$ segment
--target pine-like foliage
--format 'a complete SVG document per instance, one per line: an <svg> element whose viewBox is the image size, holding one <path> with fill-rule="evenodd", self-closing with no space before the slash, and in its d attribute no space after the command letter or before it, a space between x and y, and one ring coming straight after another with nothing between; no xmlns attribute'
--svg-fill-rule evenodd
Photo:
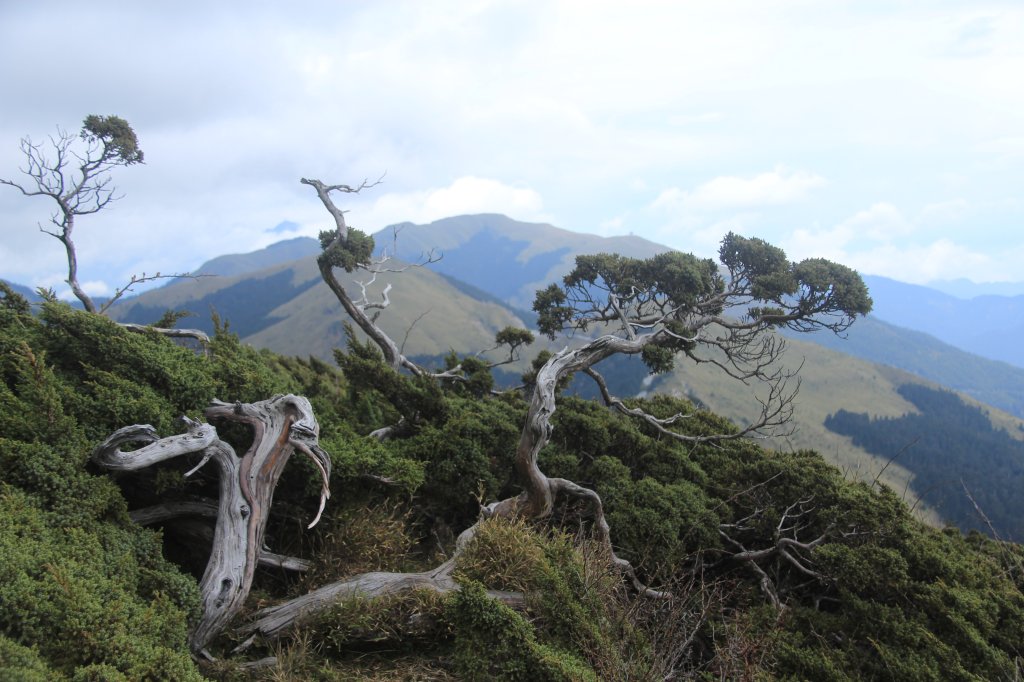
<svg viewBox="0 0 1024 682"><path fill-rule="evenodd" d="M497 397L434 385L394 372L370 348L356 344L333 365L254 352L221 327L204 356L160 337L126 331L105 319L50 302L34 315L20 298L4 290L0 309L0 679L447 679L550 680L633 679L1011 679L1020 672L1019 652L1024 650L1024 556L1017 545L922 525L893 491L849 481L814 452L769 452L746 440L687 446L587 400L562 398L541 464L548 475L569 478L598 491L605 502L615 550L638 567L642 579L673 594L670 600L640 600L624 587L571 501L541 524L488 520L460 556L456 573L464 589L448 597L414 591L380 600L348 601L252 656L278 655L276 668L248 671L229 661L199 668L187 654L186 632L198 606L196 579L208 548L170 524L160 533L136 526L127 511L166 499L216 495L212 473L182 478L191 461L115 478L90 467L87 456L99 441L126 424L151 422L162 435L177 432L179 415L197 416L209 400L258 400L285 391L308 396L321 423L321 443L333 459L332 499L318 528L301 530L318 496L315 472L298 464L287 471L275 495L268 541L272 550L314 561L304 578L260 568L251 598L254 609L361 571L425 570L451 551L454 535L477 520L480 502L516 494L510 463L527 404L514 394ZM692 434L728 432L732 425L679 399L659 397L642 403L655 416L688 415L673 426ZM485 589L524 593L524 607L515 611L488 597ZM365 434L400 420L404 426L383 443ZM212 651L225 656L235 643L228 634ZM247 433L224 435L243 447Z"/></svg>

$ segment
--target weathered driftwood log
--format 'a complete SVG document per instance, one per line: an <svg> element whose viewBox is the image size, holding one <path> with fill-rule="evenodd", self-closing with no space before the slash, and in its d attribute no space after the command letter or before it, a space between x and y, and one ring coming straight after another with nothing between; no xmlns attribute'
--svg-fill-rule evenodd
<svg viewBox="0 0 1024 682"><path fill-rule="evenodd" d="M252 427L254 437L251 447L241 456L219 438L215 426L183 418L188 428L185 434L159 439L153 427L146 425L129 426L117 431L94 451L93 459L103 467L114 470L137 470L178 456L201 453L201 460L187 475L192 474L211 460L219 467L219 496L211 555L200 585L203 604L201 617L188 638L194 655L208 656L204 649L240 610L250 590L256 565L268 559L262 547L274 491L284 467L293 451L298 450L312 459L321 474L323 483L320 508L310 527L318 521L328 495L329 457L318 445L319 426L308 401L302 396L285 395L250 404L214 402L205 411L205 418L246 424ZM175 511L185 514L206 513L201 505L186 503L177 508L154 509L145 519L163 518ZM127 452L119 448L126 443L146 443L143 447Z"/></svg>

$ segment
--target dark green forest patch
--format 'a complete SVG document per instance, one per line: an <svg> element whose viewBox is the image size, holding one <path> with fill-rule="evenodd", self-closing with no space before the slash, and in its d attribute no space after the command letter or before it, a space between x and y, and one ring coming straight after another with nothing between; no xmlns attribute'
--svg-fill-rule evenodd
<svg viewBox="0 0 1024 682"><path fill-rule="evenodd" d="M830 430L852 437L854 444L883 457L897 457L897 462L914 473L914 486L926 501L940 512L946 521L965 530L973 529L996 534L1005 539L1024 539L1024 498L1020 495L1024 487L1024 441L1012 437L1004 430L995 428L983 410L965 403L952 392L907 383L899 388L899 393L919 410L919 414L908 414L898 418L875 418L842 410L827 418L825 424Z"/></svg>

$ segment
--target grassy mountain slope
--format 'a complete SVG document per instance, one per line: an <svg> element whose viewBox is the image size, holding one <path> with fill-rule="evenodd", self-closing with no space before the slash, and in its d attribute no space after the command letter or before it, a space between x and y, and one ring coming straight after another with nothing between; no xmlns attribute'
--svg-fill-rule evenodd
<svg viewBox="0 0 1024 682"><path fill-rule="evenodd" d="M308 257L253 272L227 277L206 277L195 280L182 280L131 299L114 309L114 319L127 322L151 323L167 309L186 310L195 313L186 324L212 333L211 308L246 342L261 348L271 348L281 353L330 359L334 348L345 347L343 323L347 318L336 299L322 282L314 258ZM424 268L413 268L387 278L395 283L391 294L392 304L381 316L383 327L398 341L406 340L410 349L421 355L441 355L452 349L462 352L475 352L492 346L494 333L505 326L521 326L525 324L511 308L493 300L479 301L441 275ZM351 293L358 294L359 287L351 276L341 280ZM381 285L368 289L371 297L380 293Z"/></svg>
<svg viewBox="0 0 1024 682"><path fill-rule="evenodd" d="M390 294L392 304L382 313L380 321L385 331L408 350L418 355L441 355L453 349L463 353L480 351L493 346L494 333L506 326L525 326L524 322L508 307L494 301L481 301L468 295L445 278L425 268L413 268L393 277L394 286ZM270 312L268 317L276 322L245 338L246 342L282 353L330 358L333 349L346 346L342 325L347 319L335 297L320 280L315 263L310 259L295 267L300 271L309 268L315 275L319 284ZM350 277L340 279L350 293L358 292L358 287Z"/></svg>
<svg viewBox="0 0 1024 682"><path fill-rule="evenodd" d="M858 321L847 333L845 338L827 334L818 334L801 337L833 350L901 369L948 387L1024 419L1024 369L960 350L925 333L895 326L871 315Z"/></svg>

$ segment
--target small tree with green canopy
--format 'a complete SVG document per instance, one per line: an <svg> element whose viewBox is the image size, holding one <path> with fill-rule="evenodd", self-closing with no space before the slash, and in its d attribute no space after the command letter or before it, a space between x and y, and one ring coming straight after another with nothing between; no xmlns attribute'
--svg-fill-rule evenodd
<svg viewBox="0 0 1024 682"><path fill-rule="evenodd" d="M20 171L30 179L25 184L0 177L0 183L18 189L26 196L49 196L58 206L49 219L55 230L39 226L41 231L59 240L65 248L68 265L68 283L73 293L88 312L103 314L117 301L137 285L159 279L192 276L187 273L134 275L107 300L98 306L79 284L77 252L73 237L77 217L98 213L120 197L112 184L112 168L143 163L144 155L135 132L127 121L117 116L88 115L84 120L82 128L77 135L58 127L56 135L49 135L49 146L34 142L28 137L22 138L20 145L27 161ZM167 318L149 326L122 324L133 331L152 330L171 337L192 338L208 345L209 339L203 331L192 329L168 329L176 320Z"/></svg>
<svg viewBox="0 0 1024 682"><path fill-rule="evenodd" d="M21 148L27 163L20 171L30 179L24 184L0 177L0 183L16 188L25 195L50 197L58 206L51 215L50 221L56 229L52 230L40 226L40 230L58 239L65 247L68 263L68 285L88 312L104 312L118 295L100 309L79 284L76 248L73 239L76 217L100 212L118 197L110 173L113 168L143 163L144 155L134 131L127 121L117 116L88 115L84 120L81 131L76 135L58 127L56 135L49 135L49 148L26 137L21 140ZM140 282L141 278L133 278L131 285ZM117 293L123 294L127 288Z"/></svg>

